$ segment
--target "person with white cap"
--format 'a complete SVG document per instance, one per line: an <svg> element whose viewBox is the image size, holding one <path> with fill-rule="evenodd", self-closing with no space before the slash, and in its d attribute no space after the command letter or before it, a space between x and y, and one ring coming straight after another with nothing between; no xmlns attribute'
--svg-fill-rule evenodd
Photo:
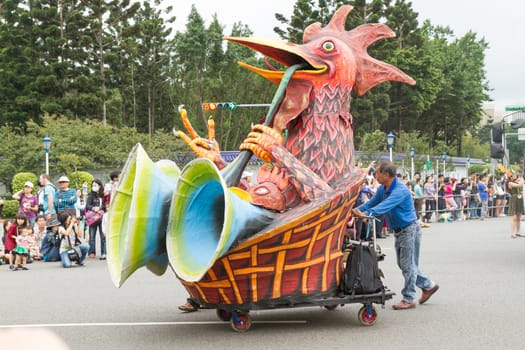
<svg viewBox="0 0 525 350"><path fill-rule="evenodd" d="M72 217L76 217L76 210L75 205L77 201L77 196L75 190L69 187L70 182L67 176L61 176L57 181L59 189L56 191L54 199L54 205L56 208L58 214L66 212Z"/></svg>
<svg viewBox="0 0 525 350"><path fill-rule="evenodd" d="M35 223L35 220L38 209L38 197L32 193L34 188L34 184L30 181L24 182L24 187L19 191L13 194L12 198L19 201L19 208L18 212L23 213L27 218L32 227Z"/></svg>

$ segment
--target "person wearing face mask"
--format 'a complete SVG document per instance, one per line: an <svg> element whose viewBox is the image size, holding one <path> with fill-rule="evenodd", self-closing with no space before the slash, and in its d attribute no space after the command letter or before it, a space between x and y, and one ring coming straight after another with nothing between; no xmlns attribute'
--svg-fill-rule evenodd
<svg viewBox="0 0 525 350"><path fill-rule="evenodd" d="M106 210L103 199L104 195L104 189L102 183L99 179L95 179L92 183L91 190L87 198L86 205L86 211L92 211L103 214ZM105 261L106 257L106 240L105 235L102 228L102 220L99 220L89 226L89 258L95 258L96 254L96 235L97 231L99 231L101 248L100 249L100 259Z"/></svg>

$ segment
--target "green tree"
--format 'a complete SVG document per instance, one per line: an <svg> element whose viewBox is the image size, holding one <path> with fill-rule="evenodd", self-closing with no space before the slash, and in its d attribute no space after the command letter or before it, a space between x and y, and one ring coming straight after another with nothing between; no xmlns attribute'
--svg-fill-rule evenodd
<svg viewBox="0 0 525 350"><path fill-rule="evenodd" d="M118 36L115 32L121 23L125 22L134 16L140 5L138 2L133 3L129 0L99 0L90 2L87 9L89 21L90 33L92 34L91 41L92 45L88 48L91 55L91 60L96 64L92 67L97 73L97 81L99 85L98 95L101 99L101 105L99 110L99 114L104 125L107 123L107 113L108 89L109 79L107 70L108 56L112 54L117 41Z"/></svg>
<svg viewBox="0 0 525 350"><path fill-rule="evenodd" d="M136 129L125 127L117 128L103 125L101 121L91 120L85 121L60 117L43 116L42 126L30 121L25 130L11 126L3 125L0 130L3 140L0 144L0 181L7 186L10 192L13 175L20 172L43 173L45 168L45 154L42 145L42 139L44 135L49 135L52 140L49 152L49 160L50 176L54 178L60 174L96 169L121 168L127 159L130 151L136 143L140 142L144 147L152 159L174 159L178 152L188 150L185 144L171 134L161 131L157 131L151 140L147 135L138 133Z"/></svg>
<svg viewBox="0 0 525 350"><path fill-rule="evenodd" d="M355 145L362 153L361 159L373 160L377 160L377 153L387 151L386 137L386 133L380 130L377 130L364 134L361 139L361 143Z"/></svg>
<svg viewBox="0 0 525 350"><path fill-rule="evenodd" d="M22 173L18 173L13 176L12 185L13 193L15 193L23 189L26 182L29 181L33 183L36 186L38 180L38 176L33 173L29 172L20 172ZM36 191L34 187L33 191L35 194L37 189L36 187Z"/></svg>
<svg viewBox="0 0 525 350"><path fill-rule="evenodd" d="M161 11L156 9L145 3L138 13L137 28L138 26L138 38L136 47L138 55L137 77L139 78L138 89L144 93L138 95L139 105L145 106L141 113L147 116L147 128L142 129L147 131L150 136L153 136L157 123L162 127L166 129L173 127L174 120L173 115L175 110L171 104L167 92L169 91L167 76L168 72L166 68L170 63L170 58L168 48L171 29L167 28L162 15ZM154 4L158 6L161 1L155 1ZM173 21L172 17L169 22Z"/></svg>
<svg viewBox="0 0 525 350"><path fill-rule="evenodd" d="M37 119L39 115L39 93L28 91L27 87L36 77L30 57L34 54L30 51L31 43L31 20L23 0L11 0L3 2L0 6L0 82L0 120L1 124L7 123L21 125L30 118Z"/></svg>
<svg viewBox="0 0 525 350"><path fill-rule="evenodd" d="M475 34L470 32L460 39L455 38L449 28L430 28L435 46L440 62L439 66L443 76L442 83L435 100L423 114L427 124L427 132L432 135L432 140L442 140L448 146L455 147L455 154L462 154L462 140L467 130L473 130L480 122L482 110L482 101L488 99L488 87L484 73L484 53L488 44L483 40L477 40Z"/></svg>
<svg viewBox="0 0 525 350"><path fill-rule="evenodd" d="M77 0L31 0L30 5L30 14L32 22L31 31L32 38L31 47L34 52L32 59L37 78L26 87L31 91L39 94L40 116L44 113L65 115L84 118L90 115L94 111L89 97L86 104L86 95L93 93L93 86L91 82L88 61L88 53L85 48L90 45L90 40L86 33L88 33L88 23L85 15L86 7L85 2Z"/></svg>
<svg viewBox="0 0 525 350"><path fill-rule="evenodd" d="M94 179L93 175L85 171L74 171L76 172L67 173L67 175L70 181L71 187L77 189L82 189L82 185L85 180L88 184L88 187Z"/></svg>
<svg viewBox="0 0 525 350"><path fill-rule="evenodd" d="M189 111L196 111L196 118L194 122L194 127L202 133L206 129L207 117L205 116L201 106L204 100L208 98L205 93L206 87L206 81L207 45L208 41L206 29L204 21L202 17L198 12L193 4L187 20L185 32L177 32L175 36L174 45L175 52L174 57L174 63L178 69L174 71L175 75L174 80L177 85L174 92L177 97L176 104L185 104Z"/></svg>

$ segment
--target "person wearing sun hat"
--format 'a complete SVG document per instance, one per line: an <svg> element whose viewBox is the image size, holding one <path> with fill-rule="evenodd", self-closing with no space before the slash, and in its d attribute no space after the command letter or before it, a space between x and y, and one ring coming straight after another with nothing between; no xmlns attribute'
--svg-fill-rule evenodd
<svg viewBox="0 0 525 350"><path fill-rule="evenodd" d="M53 262L60 261L60 253L59 251L60 241L58 233L58 229L61 224L56 218L52 218L54 219L49 220L46 225L47 231L45 235L42 239L42 244L40 250L43 257L43 262Z"/></svg>
<svg viewBox="0 0 525 350"><path fill-rule="evenodd" d="M66 212L72 217L76 217L76 212L75 205L77 201L77 196L75 190L69 187L70 182L67 176L62 176L57 181L58 185L58 189L55 194L54 201L54 205L56 209L58 214Z"/></svg>
<svg viewBox="0 0 525 350"><path fill-rule="evenodd" d="M34 184L30 181L24 182L24 187L13 195L12 198L19 201L19 208L18 212L23 213L27 218L32 226L34 226L35 222L36 215L38 211L38 197L33 194Z"/></svg>
<svg viewBox="0 0 525 350"><path fill-rule="evenodd" d="M46 225L46 226L48 229L52 229L54 227L59 226L61 225L60 221L57 220L59 219L52 219L54 220L50 220Z"/></svg>

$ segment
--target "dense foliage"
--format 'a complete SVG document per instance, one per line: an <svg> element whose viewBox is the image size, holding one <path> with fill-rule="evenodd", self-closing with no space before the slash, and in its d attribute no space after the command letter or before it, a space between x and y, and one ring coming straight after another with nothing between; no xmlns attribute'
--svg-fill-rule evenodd
<svg viewBox="0 0 525 350"><path fill-rule="evenodd" d="M50 174L53 180L62 174L72 175L72 187L76 187L76 181L86 180L90 181L91 177L82 174L81 170L121 168L126 160L131 149L137 143L141 143L153 160L164 159L177 159L177 152L184 152L188 150L181 140L176 139L173 135L160 131L156 131L153 137L149 138L147 134L138 133L135 129L126 127L117 128L103 125L101 121L91 120L68 119L64 117L42 116L42 126L31 121L27 122L26 131L22 132L17 128L5 125L0 128L2 139L0 143L0 155L4 155L0 160L0 182L10 187L14 175L19 172L30 172L38 175L44 172L45 166L45 155L42 140L45 135L51 135L52 142L49 151L49 164ZM29 179L36 184L36 179Z"/></svg>
<svg viewBox="0 0 525 350"><path fill-rule="evenodd" d="M13 174L22 171L40 173L43 168L42 136L48 135L52 138L51 173L68 173L80 170L121 166L134 143L142 142L154 157L172 156L186 147L172 138L171 129L183 127L177 112L178 105L184 104L197 131L203 135L209 112L201 108L204 101L232 101L245 104L270 102L276 86L237 65L237 60L263 66L263 60L249 49L222 40L224 27L216 16L207 25L194 6L187 17L185 31L173 33L171 27L175 17L167 1L102 0L6 0L0 3L0 120L2 139L0 150L0 182L10 185ZM339 4L350 3L355 7L347 21L348 30L363 23L386 22L398 37L379 41L368 48L371 55L401 68L418 81L415 87L394 83L381 84L363 96L354 98L352 106L357 148L367 150L369 140L379 133L395 132L397 139L416 143L418 153L467 154L465 141L470 131L474 136L480 120L482 101L487 100L488 83L485 76L483 61L487 43L470 32L459 38L448 28L419 22L410 2L402 0L345 1L329 0L296 0L291 19L276 13L284 27L274 29L281 37L301 44L303 28L316 21L326 24ZM235 111L214 112L217 136L223 150L236 149L250 129L250 125L264 117L264 109L240 108ZM228 36L249 36L253 33L246 24L237 22ZM396 142L396 151L405 152L414 143ZM486 148L468 150L473 157L484 157ZM377 146L385 149L384 139Z"/></svg>

